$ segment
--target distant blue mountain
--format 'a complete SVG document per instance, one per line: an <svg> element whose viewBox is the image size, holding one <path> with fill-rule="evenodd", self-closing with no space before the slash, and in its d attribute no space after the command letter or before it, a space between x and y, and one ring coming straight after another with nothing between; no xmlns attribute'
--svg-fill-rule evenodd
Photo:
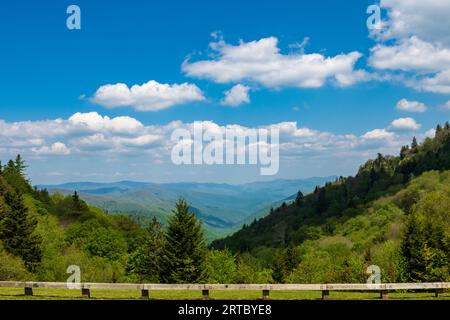
<svg viewBox="0 0 450 320"><path fill-rule="evenodd" d="M73 182L56 185L38 185L37 188L46 188L51 192L72 193L76 190L84 200L91 204L111 213L120 213L132 215L155 216L164 223L174 207L174 204L179 197L183 197L190 203L192 212L203 221L210 239L225 235L246 223L251 219L268 214L271 206L275 206L283 201L294 199L296 193L300 190L305 194L310 192L318 185L322 185L329 181L335 180L334 176L328 177L315 177L306 179L286 180L281 179L269 181L257 182L235 185L230 184L185 182L175 183L153 183L129 181L122 181L110 183Z"/></svg>

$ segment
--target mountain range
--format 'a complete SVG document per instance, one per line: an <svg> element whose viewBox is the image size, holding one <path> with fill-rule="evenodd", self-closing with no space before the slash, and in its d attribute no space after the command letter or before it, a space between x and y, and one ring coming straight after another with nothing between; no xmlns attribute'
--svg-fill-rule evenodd
<svg viewBox="0 0 450 320"><path fill-rule="evenodd" d="M203 221L209 240L227 235L237 230L243 225L268 214L271 207L278 207L283 201L290 202L299 190L306 194L312 192L315 187L337 179L334 176L287 180L282 179L260 182L255 182L237 185L214 183L183 182L177 183L156 183L129 181L122 181L110 183L84 182L73 182L56 185L38 185L37 188L45 188L52 193L57 192L68 194L77 191L81 198L93 206L98 207L110 213L119 213L142 217L156 216L163 224L171 212L177 199L183 197L190 203L192 212Z"/></svg>

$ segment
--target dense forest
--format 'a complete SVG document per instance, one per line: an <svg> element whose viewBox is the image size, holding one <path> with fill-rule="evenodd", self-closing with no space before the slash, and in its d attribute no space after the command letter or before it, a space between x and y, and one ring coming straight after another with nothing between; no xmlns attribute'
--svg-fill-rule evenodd
<svg viewBox="0 0 450 320"><path fill-rule="evenodd" d="M82 281L109 282L221 283L299 283L366 282L366 266L374 264L380 266L383 282L416 281L450 281L450 126L447 122L443 127L437 125L435 137L425 139L420 145L414 138L410 146L403 146L398 157L379 154L376 159L367 161L354 177L341 177L307 195L298 193L293 203L282 205L229 237L215 241L208 246L204 236L202 224L189 209L189 205L183 198L178 201L168 222L163 227L156 219L137 221L127 215L108 213L86 204L76 192L67 196L33 188L26 176L26 164L20 155L0 168L0 280L66 281L68 265L78 265L81 269Z"/></svg>

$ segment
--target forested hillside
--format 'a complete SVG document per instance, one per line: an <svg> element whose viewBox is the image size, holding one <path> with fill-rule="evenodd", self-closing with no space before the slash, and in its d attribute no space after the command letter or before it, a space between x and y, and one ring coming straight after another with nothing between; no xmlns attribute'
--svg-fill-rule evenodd
<svg viewBox="0 0 450 320"><path fill-rule="evenodd" d="M125 215L109 214L100 209L87 205L76 192L69 195L53 194L31 187L26 177L26 164L20 156L0 168L0 280L22 280L65 281L68 276L66 272L68 265L79 265L82 272L82 281L104 282L235 283L299 283L366 282L366 267L373 264L380 266L383 281L450 281L450 126L447 122L443 127L437 126L435 139L426 139L419 145L415 138L411 145L403 147L399 156L379 156L362 165L355 177L341 177L307 195L299 192L293 202L284 203L265 217L254 221L230 237L213 242L208 249L202 225L184 199L178 200L164 228L156 219L145 221L136 221Z"/></svg>
<svg viewBox="0 0 450 320"><path fill-rule="evenodd" d="M449 279L450 251L450 156L450 126L447 122L443 127L437 125L435 139L428 138L419 145L414 137L411 146L403 146L399 156L386 156L379 154L377 158L362 165L355 177L341 177L333 183L329 183L306 196L299 193L295 202L289 206L285 204L274 210L266 217L256 220L233 235L212 243L213 248L227 248L235 252L249 252L264 265L272 269L273 281L302 282L318 282L341 281L345 282L364 281L364 265L377 264L381 266L384 280L395 281L409 280L414 281Z"/></svg>

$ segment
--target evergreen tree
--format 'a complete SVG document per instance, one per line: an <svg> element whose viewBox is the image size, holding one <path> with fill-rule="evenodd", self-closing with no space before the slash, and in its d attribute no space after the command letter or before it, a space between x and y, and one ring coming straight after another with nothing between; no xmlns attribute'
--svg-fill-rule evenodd
<svg viewBox="0 0 450 320"><path fill-rule="evenodd" d="M37 223L37 221L31 217L20 196L16 194L7 194L5 198L6 202L8 205L8 209L2 220L0 222L0 238L2 241L5 249L12 254L21 257L28 269L32 270L38 265L41 260L42 256L40 245L42 240L34 233Z"/></svg>
<svg viewBox="0 0 450 320"><path fill-rule="evenodd" d="M299 192L297 193L295 202L297 206L300 206L302 204L304 197L303 193L301 191L297 191Z"/></svg>
<svg viewBox="0 0 450 320"><path fill-rule="evenodd" d="M28 180L26 179L24 171L26 167L22 159L19 154L16 158L17 164L14 160L9 160L7 164L3 169L2 175L8 183L11 186L20 194L31 193L32 189L30 185Z"/></svg>
<svg viewBox="0 0 450 320"><path fill-rule="evenodd" d="M23 176L25 174L25 170L27 167L27 166L24 161L20 154L18 154L15 159L14 164L15 168L19 174Z"/></svg>
<svg viewBox="0 0 450 320"><path fill-rule="evenodd" d="M193 214L189 212L189 205L185 200L181 199L176 204L176 209L173 215L169 218L167 230L165 234L165 244L163 249L161 269L161 278L164 282L171 283L197 283L203 281L205 277L203 270L203 264L207 250L201 223Z"/></svg>
<svg viewBox="0 0 450 320"><path fill-rule="evenodd" d="M403 265L405 276L407 281L421 281L426 270L423 259L422 255L422 251L425 240L421 231L421 224L416 215L412 214L408 219L406 223L401 247L401 251L403 259Z"/></svg>
<svg viewBox="0 0 450 320"><path fill-rule="evenodd" d="M416 151L417 147L418 147L418 143L416 138L414 135L411 145L411 149L414 151Z"/></svg>

